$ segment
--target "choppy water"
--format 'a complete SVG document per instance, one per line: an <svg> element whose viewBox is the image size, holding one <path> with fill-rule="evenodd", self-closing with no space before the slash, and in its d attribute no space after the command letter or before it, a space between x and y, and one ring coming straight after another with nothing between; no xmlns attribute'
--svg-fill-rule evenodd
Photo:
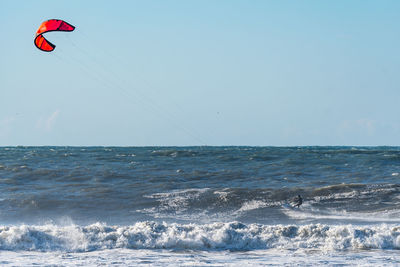
<svg viewBox="0 0 400 267"><path fill-rule="evenodd" d="M400 158L400 147L394 147L196 147L1 147L0 155L0 264L5 265L47 264L64 265L126 265L148 264L161 266L181 264L221 266L226 265L299 264L304 265L333 264L400 264ZM303 195L304 203L299 210L286 205L298 194Z"/></svg>

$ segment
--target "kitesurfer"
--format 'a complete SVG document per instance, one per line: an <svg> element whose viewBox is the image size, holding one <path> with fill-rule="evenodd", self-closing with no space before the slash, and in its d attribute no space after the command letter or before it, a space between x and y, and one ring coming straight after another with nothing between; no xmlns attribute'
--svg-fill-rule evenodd
<svg viewBox="0 0 400 267"><path fill-rule="evenodd" d="M293 207L297 207L298 208L302 205L303 201L302 197L299 195L294 199L294 203L295 202L293 206Z"/></svg>

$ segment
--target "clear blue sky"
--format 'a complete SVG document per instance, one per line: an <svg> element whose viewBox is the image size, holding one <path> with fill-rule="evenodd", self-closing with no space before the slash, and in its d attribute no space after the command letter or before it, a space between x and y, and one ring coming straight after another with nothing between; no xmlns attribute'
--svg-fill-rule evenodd
<svg viewBox="0 0 400 267"><path fill-rule="evenodd" d="M270 145L276 146L307 145L400 145L400 1L223 1L39 1L1 0L0 5L0 145L113 145L132 146L155 145ZM57 46L53 53L40 52L33 44L34 35L41 22L51 18L62 19L77 27L71 33L57 32L49 33L44 36Z"/></svg>

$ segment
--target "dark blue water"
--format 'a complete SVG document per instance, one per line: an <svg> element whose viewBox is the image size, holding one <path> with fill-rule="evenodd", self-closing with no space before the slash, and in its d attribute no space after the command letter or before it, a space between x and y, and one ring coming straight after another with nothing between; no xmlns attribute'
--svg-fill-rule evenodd
<svg viewBox="0 0 400 267"><path fill-rule="evenodd" d="M68 257L78 265L87 258L94 265L100 264L98 259L105 259L105 265L139 263L143 258L150 257L146 262L153 264L165 259L167 265L172 265L186 253L196 258L201 253L200 265L213 265L218 262L233 263L231 251L241 253L234 262L239 262L253 255L250 263L256 266L260 262L291 264L301 259L289 261L294 253L300 255L314 253L316 260L300 257L304 264L353 262L359 263L359 250L374 250L367 255L366 266L373 262L392 263L400 262L390 251L400 249L400 147L93 147L1 147L0 152L0 251L9 251L10 265L20 262L46 262L49 254L56 265L63 264L63 257ZM298 208L292 208L293 198L300 194L305 202ZM72 253L60 258L58 252ZM125 250L137 250L137 255ZM124 255L123 261L114 255ZM209 263L202 260L212 257Z"/></svg>
<svg viewBox="0 0 400 267"><path fill-rule="evenodd" d="M4 224L45 222L67 217L79 224L86 224L100 221L112 224L125 225L144 220L175 222L213 222L237 220L248 223L276 224L281 222L286 223L293 220L281 207L299 193L305 199L304 206L310 214L336 210L341 213L360 212L366 214L376 212L398 212L400 205L400 147L205 147L2 147L0 151L0 188L1 192L0 219Z"/></svg>

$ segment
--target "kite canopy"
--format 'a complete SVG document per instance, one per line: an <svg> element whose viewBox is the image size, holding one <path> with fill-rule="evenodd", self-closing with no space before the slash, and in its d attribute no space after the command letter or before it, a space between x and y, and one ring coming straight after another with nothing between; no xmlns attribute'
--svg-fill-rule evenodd
<svg viewBox="0 0 400 267"><path fill-rule="evenodd" d="M54 50L55 46L55 45L51 43L46 39L43 36L44 33L52 31L72 31L76 28L63 20L51 19L42 23L38 29L36 33L36 36L34 42L37 48L41 50L46 52L50 52Z"/></svg>

